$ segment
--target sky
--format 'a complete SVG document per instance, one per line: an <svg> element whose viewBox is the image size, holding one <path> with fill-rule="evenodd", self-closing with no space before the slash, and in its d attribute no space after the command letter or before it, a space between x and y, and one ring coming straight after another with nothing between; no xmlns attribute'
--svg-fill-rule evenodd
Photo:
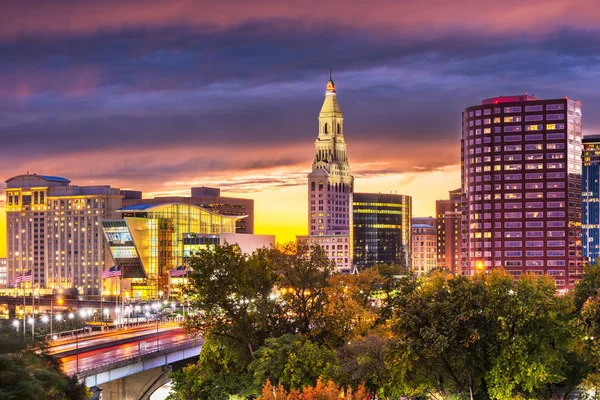
<svg viewBox="0 0 600 400"><path fill-rule="evenodd" d="M489 97L528 93L540 98L570 98L582 101L584 134L600 133L600 24L600 10L595 1L548 0L543 2L505 0L495 3L472 0L369 1L199 0L105 0L101 2L10 0L0 2L0 181L25 172L64 176L77 185L103 184L144 191L144 196L187 195L191 186L219 186L225 195L255 198L255 232L275 234L280 242L307 232L306 176L313 160L318 116L331 66L344 119L348 153L357 192L399 193L413 196L413 216L435 215L435 200L448 197L447 191L460 187L460 146L461 110ZM5 252L5 217L0 203L0 258ZM0 198L4 199L4 184L0 183Z"/></svg>

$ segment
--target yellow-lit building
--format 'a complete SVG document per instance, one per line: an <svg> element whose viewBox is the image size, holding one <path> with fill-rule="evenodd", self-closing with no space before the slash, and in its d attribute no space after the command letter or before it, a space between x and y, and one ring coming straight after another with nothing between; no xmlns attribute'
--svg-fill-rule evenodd
<svg viewBox="0 0 600 400"><path fill-rule="evenodd" d="M101 219L118 217L116 210L122 206L120 190L109 186L79 186L71 185L69 180L61 177L32 174L24 174L8 179L6 193L7 282L9 286L19 276L31 270L34 285L41 288L62 290L66 293L101 294L101 272L110 260L100 224Z"/></svg>
<svg viewBox="0 0 600 400"><path fill-rule="evenodd" d="M123 219L107 220L101 222L115 265L120 267L126 290L130 297L142 299L168 297L173 293L172 283L181 279L170 279L168 272L178 267L187 265L192 256L202 249L225 242L237 243L243 251L250 252L259 247L274 245L274 236L268 235L236 234L236 222L241 216L225 215L195 205L180 203L165 203L161 204L137 204L124 207L118 210Z"/></svg>

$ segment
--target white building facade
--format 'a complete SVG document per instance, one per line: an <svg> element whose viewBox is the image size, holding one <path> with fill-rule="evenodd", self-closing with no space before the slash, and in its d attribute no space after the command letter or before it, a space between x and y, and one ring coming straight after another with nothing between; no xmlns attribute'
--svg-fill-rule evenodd
<svg viewBox="0 0 600 400"><path fill-rule="evenodd" d="M319 125L318 136L315 142L316 153L312 166L312 170L308 175L308 218L309 236L298 236L299 244L319 245L325 249L339 272L350 272L353 266L352 253L352 202L354 178L350 173L350 169L347 153L347 146L344 135L343 115L337 100L334 82L330 77L327 86L324 102L318 117Z"/></svg>

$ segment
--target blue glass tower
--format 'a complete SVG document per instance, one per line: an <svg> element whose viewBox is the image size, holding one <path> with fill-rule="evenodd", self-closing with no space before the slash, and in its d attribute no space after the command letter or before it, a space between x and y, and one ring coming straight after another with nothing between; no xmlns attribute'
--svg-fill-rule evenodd
<svg viewBox="0 0 600 400"><path fill-rule="evenodd" d="M600 135L584 136L583 141L582 202L582 234L583 256L588 258L590 263L594 263L600 255Z"/></svg>

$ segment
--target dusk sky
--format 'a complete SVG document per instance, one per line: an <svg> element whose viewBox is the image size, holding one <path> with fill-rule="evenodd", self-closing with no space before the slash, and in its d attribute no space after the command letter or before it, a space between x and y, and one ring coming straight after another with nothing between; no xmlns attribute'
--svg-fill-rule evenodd
<svg viewBox="0 0 600 400"><path fill-rule="evenodd" d="M279 242L307 233L306 176L313 160L318 116L331 66L345 122L345 133L356 192L394 192L413 196L413 216L434 215L436 199L447 197L447 191L460 187L460 126L462 109L479 103L482 98L528 92L540 98L570 98L582 101L584 134L600 133L600 8L595 1L506 1L491 3L478 0L380 1L135 1L125 0L88 2L76 1L7 1L0 3L0 144L1 198L4 203L4 180L25 172L64 176L79 185L104 184L143 191L146 196L189 193L189 186L219 186L225 195L255 198L256 232L277 234ZM5 215L0 211L0 257L4 256Z"/></svg>

